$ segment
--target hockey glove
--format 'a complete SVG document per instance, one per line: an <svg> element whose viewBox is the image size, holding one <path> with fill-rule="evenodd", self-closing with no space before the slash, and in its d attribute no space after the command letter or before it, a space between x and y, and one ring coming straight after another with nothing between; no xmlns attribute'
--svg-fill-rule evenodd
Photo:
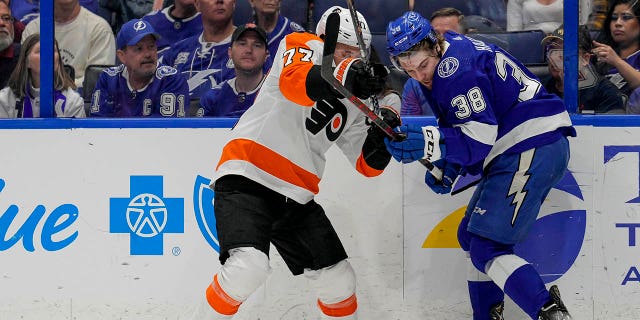
<svg viewBox="0 0 640 320"><path fill-rule="evenodd" d="M385 143L385 139L387 135L384 131L374 124L371 124L367 132L368 133L362 148L362 153L367 164L371 167L382 171L387 165L390 160L391 156L387 150ZM399 114L392 107L380 107L380 116L387 124L393 128L398 126L402 123Z"/></svg>
<svg viewBox="0 0 640 320"><path fill-rule="evenodd" d="M409 163L421 159L426 159L432 162L444 157L445 152L444 137L440 130L433 126L420 127L411 123L410 125L404 125L400 127L400 132L405 134L407 138L401 141L392 141L385 139L386 148L398 162Z"/></svg>
<svg viewBox="0 0 640 320"><path fill-rule="evenodd" d="M365 63L359 59L347 58L340 62L334 71L334 75L345 87L348 90L360 99L365 99L377 94L384 89L385 79L388 74L388 70L382 64L376 64L372 65L372 73L367 71Z"/></svg>
<svg viewBox="0 0 640 320"><path fill-rule="evenodd" d="M433 165L441 169L443 173L443 177L442 180L438 180L430 171L427 171L425 175L425 182L435 193L442 194L446 194L450 193L452 189L453 183L461 171L461 166L450 162L448 162L443 159L440 159L432 163Z"/></svg>

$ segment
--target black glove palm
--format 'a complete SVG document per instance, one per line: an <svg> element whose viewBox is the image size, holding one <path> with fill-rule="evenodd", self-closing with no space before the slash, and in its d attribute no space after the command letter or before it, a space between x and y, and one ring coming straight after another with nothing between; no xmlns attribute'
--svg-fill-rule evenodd
<svg viewBox="0 0 640 320"><path fill-rule="evenodd" d="M365 63L359 60L352 64L347 72L347 77L345 87L357 97L361 99L366 99L381 92L384 88L385 84L385 79L388 74L388 71L384 65L380 64L373 64L371 67L372 72L367 71Z"/></svg>
<svg viewBox="0 0 640 320"><path fill-rule="evenodd" d="M368 133L364 143L362 151L366 162L372 167L380 170L384 169L391 159L391 155L387 150L384 140L387 136L385 132L375 124L371 124L368 130ZM399 115L395 110L390 107L381 107L379 116L390 126L393 128L401 125L401 120Z"/></svg>

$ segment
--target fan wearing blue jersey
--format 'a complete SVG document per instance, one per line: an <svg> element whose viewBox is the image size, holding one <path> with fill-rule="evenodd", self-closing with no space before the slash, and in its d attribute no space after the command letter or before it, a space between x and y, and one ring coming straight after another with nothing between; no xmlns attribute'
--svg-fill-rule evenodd
<svg viewBox="0 0 640 320"><path fill-rule="evenodd" d="M95 117L139 117L143 116L162 117L185 117L185 106L188 101L188 88L186 79L173 68L158 63L157 48L156 42L159 36L150 24L140 19L133 19L123 25L117 37L117 54L122 64L118 66L106 69L101 73L92 96L91 115Z"/></svg>
<svg viewBox="0 0 640 320"><path fill-rule="evenodd" d="M294 32L301 32L305 29L297 23L284 16L280 15L280 10L281 0L249 0L254 12L254 23L263 28L267 34L269 55L274 58L280 42L287 34ZM270 59L268 62L273 63Z"/></svg>
<svg viewBox="0 0 640 320"><path fill-rule="evenodd" d="M237 28L232 35L232 43L229 49L229 55L234 65L236 77L226 81L220 86L206 92L200 99L201 108L197 111L197 116L228 117L239 117L252 105L264 79L263 66L267 60L268 55L267 46L267 37L264 30L251 22Z"/></svg>
<svg viewBox="0 0 640 320"><path fill-rule="evenodd" d="M159 54L167 49L172 45L183 39L198 35L202 32L203 28L200 14L195 7L194 0L176 0L173 4L162 9L145 15L142 19L150 23L161 37L157 42Z"/></svg>
<svg viewBox="0 0 640 320"><path fill-rule="evenodd" d="M427 171L424 182L436 193L450 193L453 182L460 173L481 174L481 179L469 203L458 230L458 241L470 258L468 285L474 320L502 319L503 300L505 293L533 319L550 320L571 319L555 285L548 290L535 268L514 252L514 245L524 239L535 222L542 203L550 190L564 176L569 160L569 144L566 136L577 136L562 100L547 92L537 78L512 56L498 47L450 31L441 36L435 32L428 20L414 12L408 12L389 24L387 30L387 47L393 63L418 81L438 121L438 127L409 125L398 128L409 137L401 142L386 141L388 149L395 159L405 163L425 158L443 170L444 176L440 181Z"/></svg>
<svg viewBox="0 0 640 320"><path fill-rule="evenodd" d="M188 79L190 99L199 99L205 92L214 88L223 82L235 76L233 64L228 55L228 49L231 43L231 36L235 28L232 21L235 5L235 0L195 0L195 5L201 16L203 27L202 33L182 40L174 44L167 50L163 52L161 60L164 64L175 68Z"/></svg>

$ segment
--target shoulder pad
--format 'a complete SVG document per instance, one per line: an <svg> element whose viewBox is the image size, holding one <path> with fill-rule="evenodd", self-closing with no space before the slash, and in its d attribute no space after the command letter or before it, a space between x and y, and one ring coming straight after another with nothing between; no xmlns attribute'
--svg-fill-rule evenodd
<svg viewBox="0 0 640 320"><path fill-rule="evenodd" d="M158 67L156 71L156 78L161 79L167 76L169 76L177 73L177 70L174 68L169 66L163 65L162 65Z"/></svg>

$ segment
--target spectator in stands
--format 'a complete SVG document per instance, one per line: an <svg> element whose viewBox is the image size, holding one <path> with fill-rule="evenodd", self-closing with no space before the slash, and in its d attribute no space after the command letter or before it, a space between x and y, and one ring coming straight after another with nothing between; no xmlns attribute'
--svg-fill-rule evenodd
<svg viewBox="0 0 640 320"><path fill-rule="evenodd" d="M443 34L449 30L462 34L464 30L462 28L462 23L464 16L460 10L450 7L445 7L437 10L433 12L430 18L431 25L436 32Z"/></svg>
<svg viewBox="0 0 640 320"><path fill-rule="evenodd" d="M636 4L636 0L615 0L607 14L600 42L594 42L594 47L592 51L597 58L599 65L599 71L605 75L626 97L630 96L632 91L640 86L640 5L630 6Z"/></svg>
<svg viewBox="0 0 640 320"><path fill-rule="evenodd" d="M231 36L235 28L232 21L235 4L235 0L195 0L195 5L202 16L203 29L202 33L183 40L173 45L162 54L162 63L174 67L188 79L190 95L191 99L197 99L208 90L212 89L224 81L235 77L233 64L228 55L228 49L231 43Z"/></svg>
<svg viewBox="0 0 640 320"><path fill-rule="evenodd" d="M297 23L279 14L280 10L281 0L249 0L254 12L254 23L255 23L267 32L268 44L268 48L271 58L275 55L280 41L288 34L292 32L304 31L304 28Z"/></svg>
<svg viewBox="0 0 640 320"><path fill-rule="evenodd" d="M165 65L158 64L158 58L156 42L159 36L150 24L142 20L133 19L123 25L117 37L117 55L122 65L106 69L102 72L92 96L91 109L91 116L108 117L139 117L143 116L166 117L185 117L185 109L188 102L188 87L185 78L173 68Z"/></svg>
<svg viewBox="0 0 640 320"><path fill-rule="evenodd" d="M200 13L195 9L194 0L176 0L174 4L167 7L161 10L153 12L143 17L142 19L149 22L161 37L158 41L158 47L159 53L167 49L173 44L183 39L198 35L202 33L203 27Z"/></svg>
<svg viewBox="0 0 640 320"><path fill-rule="evenodd" d="M591 38L586 26L580 26L578 35L579 39L579 81L579 101L578 112L583 113L625 113L624 105L622 96L616 87L607 79L601 76L595 71L595 67L590 63L592 46L593 47ZM564 31L562 25L550 35L544 38L541 43L545 49L545 54L548 59L548 65L550 76L548 79L543 79L543 84L548 91L557 95L563 98L564 87L563 56L563 41Z"/></svg>
<svg viewBox="0 0 640 320"><path fill-rule="evenodd" d="M20 44L14 42L14 19L11 13L10 6L6 3L0 0L0 88L4 88L6 86L9 76L14 69L18 61L19 56Z"/></svg>
<svg viewBox="0 0 640 320"><path fill-rule="evenodd" d="M563 0L509 0L507 3L507 31L533 30L540 29L546 33L550 33L561 25L563 20Z"/></svg>
<svg viewBox="0 0 640 320"><path fill-rule="evenodd" d="M13 71L8 81L8 86L0 91L0 118L36 118L40 116L40 34L33 34L25 39L21 49L17 66ZM54 52L54 113L56 117L76 117L81 118L85 117L84 102L82 98L75 90L75 83L65 71L56 41Z"/></svg>
<svg viewBox="0 0 640 320"><path fill-rule="evenodd" d="M228 53L234 65L236 77L223 82L220 86L206 92L200 99L201 108L198 112L197 116L230 117L239 117L252 105L264 79L263 66L268 59L267 36L264 30L251 22L237 28L232 35L231 45Z"/></svg>
<svg viewBox="0 0 640 320"><path fill-rule="evenodd" d="M75 72L75 83L77 87L81 87L83 82L86 67L93 64L100 65L115 65L115 42L113 34L107 22L99 16L82 7L78 0L54 0L54 8L55 36L60 46L61 57L64 64L72 66ZM40 19L36 18L26 26L23 37L40 32Z"/></svg>
<svg viewBox="0 0 640 320"><path fill-rule="evenodd" d="M12 12L14 12L16 19L20 21L26 25L27 24L34 19L39 17L40 9L40 0L12 0L11 3ZM80 5L85 8L98 15L99 9L99 0L80 0Z"/></svg>

